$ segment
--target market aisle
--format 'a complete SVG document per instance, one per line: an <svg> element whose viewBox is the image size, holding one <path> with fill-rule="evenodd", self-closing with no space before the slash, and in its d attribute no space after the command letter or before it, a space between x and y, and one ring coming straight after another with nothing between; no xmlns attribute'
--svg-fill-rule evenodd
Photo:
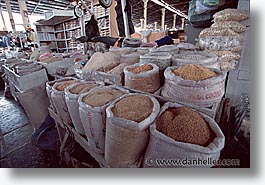
<svg viewBox="0 0 265 185"><path fill-rule="evenodd" d="M31 144L31 136L33 129L22 107L17 102L12 99L7 99L3 96L3 92L0 92L0 148L0 167L3 168L9 167L16 168L49 168L60 167L59 164L60 159L55 151L44 151L36 147Z"/></svg>

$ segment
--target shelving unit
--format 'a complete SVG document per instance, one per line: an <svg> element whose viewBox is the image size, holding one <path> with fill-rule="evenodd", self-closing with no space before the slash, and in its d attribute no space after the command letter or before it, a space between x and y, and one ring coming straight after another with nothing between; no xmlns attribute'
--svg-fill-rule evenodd
<svg viewBox="0 0 265 185"><path fill-rule="evenodd" d="M81 29L86 27L81 25L85 25L85 22L89 20L90 15L85 15L83 19L79 19L74 16L74 12L67 10L68 11L62 10L63 11L49 12L45 16L47 20L42 20L35 24L37 34L38 42L40 46L50 46L51 49L60 52L68 52L77 49L77 43L71 38L76 38L84 35L85 32ZM110 8L105 9L99 4L94 4L94 13L98 21L99 28L102 36L110 36Z"/></svg>
<svg viewBox="0 0 265 185"><path fill-rule="evenodd" d="M69 52L69 51L77 49L77 43L74 41L72 41L72 37L77 37L81 36L81 31L80 20L79 20L73 15L68 15L70 16L66 16L65 20L59 19L62 21L58 22L49 20L51 19L44 21L40 21L39 23L35 24L36 26L38 42L39 42L40 46L44 46L49 45L52 50L56 50L58 52ZM47 25L51 23L52 22L56 22L52 25ZM54 16L53 19L56 19L56 16Z"/></svg>

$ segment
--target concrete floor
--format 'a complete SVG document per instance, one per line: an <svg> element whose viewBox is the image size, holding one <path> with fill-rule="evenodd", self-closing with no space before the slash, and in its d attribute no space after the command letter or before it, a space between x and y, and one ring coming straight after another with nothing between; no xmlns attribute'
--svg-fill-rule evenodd
<svg viewBox="0 0 265 185"><path fill-rule="evenodd" d="M60 159L56 151L45 151L35 147L31 143L31 136L33 129L22 107L17 102L12 99L4 98L2 90L0 93L0 157L0 168L56 168L60 167Z"/></svg>

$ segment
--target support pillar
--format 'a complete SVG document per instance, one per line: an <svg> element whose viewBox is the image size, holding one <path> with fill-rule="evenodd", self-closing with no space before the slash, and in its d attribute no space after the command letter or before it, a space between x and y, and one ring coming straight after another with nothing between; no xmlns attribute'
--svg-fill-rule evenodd
<svg viewBox="0 0 265 185"><path fill-rule="evenodd" d="M7 31L6 25L5 22L4 17L2 13L2 8L0 4L0 11L1 17L3 24L3 30L6 31ZM1 28L0 29L2 29L2 25Z"/></svg>
<svg viewBox="0 0 265 185"><path fill-rule="evenodd" d="M144 30L146 30L147 22L147 5L149 0L143 0L144 4Z"/></svg>
<svg viewBox="0 0 265 185"><path fill-rule="evenodd" d="M165 30L165 10L167 9L163 8L161 10L162 12L161 25L162 30Z"/></svg>
<svg viewBox="0 0 265 185"><path fill-rule="evenodd" d="M122 10L124 25L125 36L128 38L130 37L129 29L128 20L127 13L125 11L126 4L126 0L121 0Z"/></svg>
<svg viewBox="0 0 265 185"><path fill-rule="evenodd" d="M173 24L172 29L175 29L176 27L176 18L177 14L173 14Z"/></svg>
<svg viewBox="0 0 265 185"><path fill-rule="evenodd" d="M159 23L155 21L154 24L154 30L157 30L157 23Z"/></svg>
<svg viewBox="0 0 265 185"><path fill-rule="evenodd" d="M16 31L15 24L13 16L11 7L10 2L10 0L4 0L6 4L8 15L9 13L9 17L12 28L12 31L15 32Z"/></svg>
<svg viewBox="0 0 265 185"><path fill-rule="evenodd" d="M19 0L18 2L20 10L20 11L22 18L25 29L27 26L31 26L30 25L28 14L27 8L25 0Z"/></svg>
<svg viewBox="0 0 265 185"><path fill-rule="evenodd" d="M144 19L140 19L141 31L145 30L144 29Z"/></svg>

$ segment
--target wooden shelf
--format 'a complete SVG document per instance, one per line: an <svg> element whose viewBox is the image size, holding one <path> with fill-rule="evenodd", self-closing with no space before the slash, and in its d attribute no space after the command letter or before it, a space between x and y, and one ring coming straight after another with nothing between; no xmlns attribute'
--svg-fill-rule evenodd
<svg viewBox="0 0 265 185"><path fill-rule="evenodd" d="M81 26L77 26L77 27L70 28L65 30L65 31L69 31L81 28Z"/></svg>
<svg viewBox="0 0 265 185"><path fill-rule="evenodd" d="M54 31L37 31L37 33L54 33Z"/></svg>
<svg viewBox="0 0 265 185"><path fill-rule="evenodd" d="M39 40L39 42L55 42L55 40Z"/></svg>
<svg viewBox="0 0 265 185"><path fill-rule="evenodd" d="M56 30L58 31L54 31L54 33L58 33L66 31L64 30Z"/></svg>

